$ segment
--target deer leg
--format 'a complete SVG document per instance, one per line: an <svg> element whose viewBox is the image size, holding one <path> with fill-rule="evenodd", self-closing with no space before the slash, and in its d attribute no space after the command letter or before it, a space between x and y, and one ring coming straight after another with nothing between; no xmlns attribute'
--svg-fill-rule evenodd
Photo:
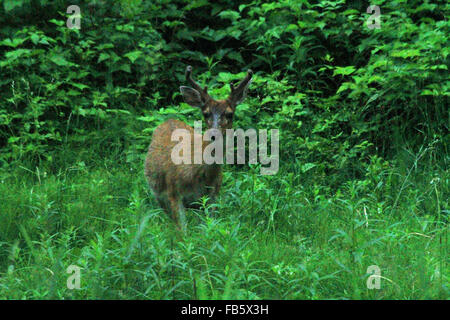
<svg viewBox="0 0 450 320"><path fill-rule="evenodd" d="M213 190L212 189L211 200L212 200L214 204L213 209L213 217L217 214L218 210L218 208L216 204L217 196L219 194L222 183L222 172L220 172L215 182Z"/></svg>
<svg viewBox="0 0 450 320"><path fill-rule="evenodd" d="M185 208L181 200L178 203L178 209L180 221L181 227L183 234L185 234L186 233L187 225L186 219Z"/></svg>
<svg viewBox="0 0 450 320"><path fill-rule="evenodd" d="M182 200L177 197L173 195L171 195L167 198L169 198L169 202L172 214L172 217L178 229L182 231L184 234L186 231L186 224L185 209L183 205Z"/></svg>
<svg viewBox="0 0 450 320"><path fill-rule="evenodd" d="M165 212L170 214L170 210L168 206L167 202L162 196L158 195L155 192L155 195L156 199L160 206Z"/></svg>
<svg viewBox="0 0 450 320"><path fill-rule="evenodd" d="M216 206L217 196L220 189L220 184L215 184L215 186L214 186L209 194L209 197L208 204L211 204L210 216L214 219L217 214L218 210L217 204Z"/></svg>

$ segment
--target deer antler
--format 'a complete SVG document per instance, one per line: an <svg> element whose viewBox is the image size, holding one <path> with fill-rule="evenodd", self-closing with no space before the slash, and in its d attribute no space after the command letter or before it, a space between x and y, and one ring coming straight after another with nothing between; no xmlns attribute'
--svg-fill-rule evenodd
<svg viewBox="0 0 450 320"><path fill-rule="evenodd" d="M200 85L193 80L192 75L192 66L188 65L190 66L187 66L186 71L185 73L187 82L202 95L202 97L206 98L209 97L207 90L208 87L206 85L203 90Z"/></svg>
<svg viewBox="0 0 450 320"><path fill-rule="evenodd" d="M242 80L236 88L233 84L234 83L230 83L231 94L230 95L232 98L240 96L242 96L244 92L243 92L250 82L253 75L253 71L250 69L248 69L247 74L243 80Z"/></svg>
<svg viewBox="0 0 450 320"><path fill-rule="evenodd" d="M240 92L246 87L248 83L251 79L253 74L253 71L250 69L248 69L246 77L245 77L237 87L234 87L233 83L230 83L231 93L233 95L234 95Z"/></svg>

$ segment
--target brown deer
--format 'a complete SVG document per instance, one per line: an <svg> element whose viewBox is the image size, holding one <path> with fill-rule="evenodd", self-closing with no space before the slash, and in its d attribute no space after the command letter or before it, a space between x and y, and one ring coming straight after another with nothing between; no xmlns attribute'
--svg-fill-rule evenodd
<svg viewBox="0 0 450 320"><path fill-rule="evenodd" d="M177 142L172 140L172 134L175 129L185 129L191 137L190 141L194 141L194 129L183 122L178 120L170 119L157 127L153 134L152 141L149 147L145 163L145 175L149 185L162 208L171 215L178 228L184 232L186 229L185 208L190 206L195 201L206 195L213 202L219 192L222 181L221 167L218 163L208 164L202 161L199 165L191 161L191 164L175 164L171 157L172 151ZM192 78L192 67L188 66L185 73L187 82L193 87L180 86L180 90L185 102L192 106L200 108L208 129L217 129L223 133L226 129L231 129L236 106L244 100L253 74L249 69L246 76L237 87L230 83L231 92L229 97L224 100L215 100L208 94L206 85L203 89ZM209 143L202 140L201 153ZM195 156L191 154L191 159Z"/></svg>

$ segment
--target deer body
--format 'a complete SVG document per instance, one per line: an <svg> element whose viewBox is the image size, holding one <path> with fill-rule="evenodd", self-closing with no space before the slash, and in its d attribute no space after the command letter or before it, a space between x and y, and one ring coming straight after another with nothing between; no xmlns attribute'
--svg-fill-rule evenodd
<svg viewBox="0 0 450 320"><path fill-rule="evenodd" d="M156 128L154 132L152 141L148 150L145 166L145 174L149 184L162 208L171 213L173 219L177 224L182 226L184 218L184 207L188 207L195 201L206 195L214 199L220 188L222 177L221 166L216 164L194 164L193 160L190 164L174 164L171 158L171 151L178 141L171 141L172 132L176 129L184 129L190 132L191 136L191 150L194 150L194 129L183 122L178 120L170 119L165 122ZM207 144L203 142L201 150L203 151Z"/></svg>
<svg viewBox="0 0 450 320"><path fill-rule="evenodd" d="M164 210L171 214L172 218L179 228L184 231L186 227L185 208L189 206L206 194L213 202L219 192L222 180L221 166L217 164L195 163L194 158L199 152L203 152L210 142L204 142L202 137L191 127L179 120L169 119L155 129L145 162L145 173L149 186L153 191L159 203ZM225 100L214 100L207 93L207 86L203 90L191 77L192 69L189 65L186 70L186 78L194 88L181 86L180 89L185 101L189 104L201 108L207 127L223 131L232 127L232 119L236 105L244 99L249 84L251 79L252 71L248 72L246 77L236 89L231 83L231 96ZM191 150L190 163L175 164L172 158L172 151L179 141L172 141L172 133L178 129L184 129L190 137ZM201 148L195 148L195 139L201 141Z"/></svg>

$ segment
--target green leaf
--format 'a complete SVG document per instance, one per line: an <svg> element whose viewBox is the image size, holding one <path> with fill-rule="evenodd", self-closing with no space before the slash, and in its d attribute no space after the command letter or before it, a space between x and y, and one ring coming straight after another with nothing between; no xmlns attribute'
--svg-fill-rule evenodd
<svg viewBox="0 0 450 320"><path fill-rule="evenodd" d="M39 35L37 34L32 34L30 38L33 43L34 45L35 43L35 45L39 43Z"/></svg>
<svg viewBox="0 0 450 320"><path fill-rule="evenodd" d="M20 45L27 40L23 38L15 38L12 40L8 38L1 41L0 40L0 45L2 45L12 47L14 48Z"/></svg>
<svg viewBox="0 0 450 320"><path fill-rule="evenodd" d="M350 82L344 82L339 88L336 93L339 94L339 93L348 89L354 89L356 85L354 83Z"/></svg>
<svg viewBox="0 0 450 320"><path fill-rule="evenodd" d="M66 23L65 22L61 20L52 19L48 21L58 26L62 26Z"/></svg>
<svg viewBox="0 0 450 320"><path fill-rule="evenodd" d="M70 84L75 87L81 90L86 89L84 88L89 88L89 86L83 84L77 83L75 83L71 82Z"/></svg>
<svg viewBox="0 0 450 320"><path fill-rule="evenodd" d="M68 66L73 64L71 63L65 59L62 55L55 55L51 57L50 58L51 61L59 66Z"/></svg>
<svg viewBox="0 0 450 320"><path fill-rule="evenodd" d="M395 57L408 58L418 56L420 56L420 50L416 49L406 49L404 50L399 50L393 51L391 52L391 56Z"/></svg>
<svg viewBox="0 0 450 320"><path fill-rule="evenodd" d="M110 58L110 55L106 53L101 53L97 61L97 63L99 63Z"/></svg>
<svg viewBox="0 0 450 320"><path fill-rule="evenodd" d="M176 34L176 37L180 39L188 40L194 42L194 38L192 36L193 33L187 29L185 27L184 29L180 29Z"/></svg>
<svg viewBox="0 0 450 320"><path fill-rule="evenodd" d="M10 60L14 60L25 55L27 55L31 53L31 50L27 49L15 49L17 50L10 51L5 54L5 57Z"/></svg>
<svg viewBox="0 0 450 320"><path fill-rule="evenodd" d="M240 18L240 14L238 12L230 10L225 10L227 11L223 11L218 15L223 19L228 19L232 21L235 21Z"/></svg>
<svg viewBox="0 0 450 320"><path fill-rule="evenodd" d="M142 54L142 51L136 50L137 51L133 51L128 53L123 56L127 57L133 64Z"/></svg>
<svg viewBox="0 0 450 320"><path fill-rule="evenodd" d="M240 52L232 51L227 54L228 58L235 60L242 64L244 64L245 63Z"/></svg>
<svg viewBox="0 0 450 320"><path fill-rule="evenodd" d="M4 8L6 12L13 10L16 7L22 7L23 3L23 0L4 0L3 2Z"/></svg>
<svg viewBox="0 0 450 320"><path fill-rule="evenodd" d="M193 0L195 1L190 1L190 2L185 8L185 10L189 10L197 8L204 6L209 5L209 1L207 0Z"/></svg>
<svg viewBox="0 0 450 320"><path fill-rule="evenodd" d="M312 163L307 163L301 166L301 171L304 173L312 169L312 168L316 167L316 164Z"/></svg>
<svg viewBox="0 0 450 320"><path fill-rule="evenodd" d="M137 117L137 121L138 120L146 122L152 122L156 119L155 118L154 116L140 116L142 117Z"/></svg>
<svg viewBox="0 0 450 320"><path fill-rule="evenodd" d="M348 66L346 67L336 67L333 73L333 76L338 75L347 75L351 74L356 70L354 66Z"/></svg>
<svg viewBox="0 0 450 320"><path fill-rule="evenodd" d="M119 68L118 70L121 70L128 73L131 73L131 69L129 64L122 64Z"/></svg>

